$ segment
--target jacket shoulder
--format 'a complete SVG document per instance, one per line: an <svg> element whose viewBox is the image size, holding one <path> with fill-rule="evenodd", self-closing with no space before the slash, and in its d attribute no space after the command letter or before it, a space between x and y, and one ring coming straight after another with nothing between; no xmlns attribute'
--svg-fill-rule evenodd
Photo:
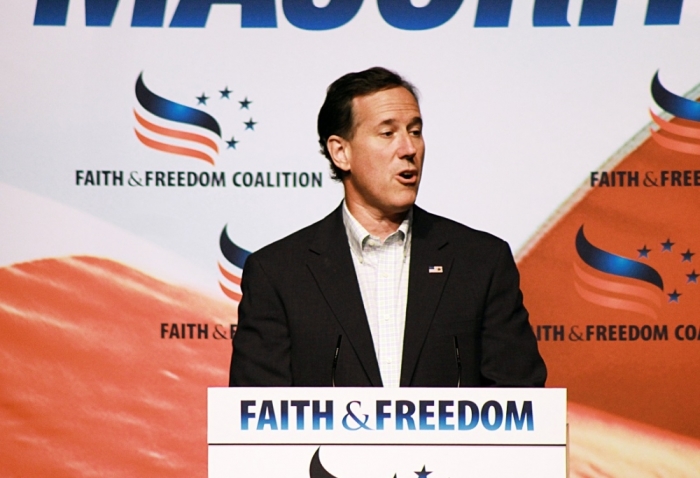
<svg viewBox="0 0 700 478"><path fill-rule="evenodd" d="M252 257L259 261L276 260L281 257L289 259L291 254L297 255L301 252L309 249L317 236L319 230L330 227L338 218L338 208L324 218L314 223L273 242L252 253L250 257Z"/></svg>

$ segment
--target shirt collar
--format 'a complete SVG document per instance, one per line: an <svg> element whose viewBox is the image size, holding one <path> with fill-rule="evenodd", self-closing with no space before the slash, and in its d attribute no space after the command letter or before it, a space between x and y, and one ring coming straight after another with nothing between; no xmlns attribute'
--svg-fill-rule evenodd
<svg viewBox="0 0 700 478"><path fill-rule="evenodd" d="M379 239L371 235L350 212L344 200L343 203L342 211L343 215L343 220L348 238L350 248L355 255L362 261L363 255L363 249L369 239L372 238L379 241ZM413 209L412 207L396 231L386 238L388 239L398 233L403 241L404 258L408 255L410 251L411 234L413 214Z"/></svg>

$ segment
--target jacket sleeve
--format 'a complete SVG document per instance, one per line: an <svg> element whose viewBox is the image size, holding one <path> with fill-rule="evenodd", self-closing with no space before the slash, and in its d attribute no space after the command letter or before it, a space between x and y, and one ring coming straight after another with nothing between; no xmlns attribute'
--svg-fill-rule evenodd
<svg viewBox="0 0 700 478"><path fill-rule="evenodd" d="M271 279L266 273L255 254L248 257L243 272L241 286L243 296L238 309L238 325L233 340L233 350L230 368L229 386L292 386L292 382L289 327L283 303Z"/></svg>
<svg viewBox="0 0 700 478"><path fill-rule="evenodd" d="M519 285L519 274L509 247L506 242L501 242L487 296L482 321L481 345L482 349L481 372L486 386L513 387L543 387L547 376L546 366L539 353L536 339L530 325L528 313L523 304L523 298Z"/></svg>

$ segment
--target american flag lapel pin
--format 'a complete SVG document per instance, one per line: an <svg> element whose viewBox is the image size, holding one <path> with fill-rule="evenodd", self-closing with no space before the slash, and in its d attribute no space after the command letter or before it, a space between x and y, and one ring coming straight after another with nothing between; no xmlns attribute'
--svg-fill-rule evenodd
<svg viewBox="0 0 700 478"><path fill-rule="evenodd" d="M443 267L441 266L430 266L428 270L429 273L432 274L439 274L443 273Z"/></svg>

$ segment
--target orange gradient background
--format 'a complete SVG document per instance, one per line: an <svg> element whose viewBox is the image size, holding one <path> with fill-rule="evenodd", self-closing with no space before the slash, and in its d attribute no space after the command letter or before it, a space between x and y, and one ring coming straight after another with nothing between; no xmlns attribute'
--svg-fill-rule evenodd
<svg viewBox="0 0 700 478"><path fill-rule="evenodd" d="M110 260L91 257L72 257L23 263L0 269L0 430L0 476L7 477L118 477L206 477L207 448L206 431L206 387L227 385L231 341L211 339L215 324L221 324L224 331L237 317L234 305L216 301L187 289L172 286ZM208 323L209 339L160 339L160 323Z"/></svg>
<svg viewBox="0 0 700 478"><path fill-rule="evenodd" d="M662 147L647 135L631 145L630 151L600 168L606 171L639 171L639 187L591 187L587 184L555 216L519 257L523 293L533 326L565 325L565 341L540 341L539 345L549 369L548 387L567 387L570 404L572 476L588 477L659 476L700 476L700 414L697 409L700 392L700 340L678 342L673 334L677 325L693 325L700 330L700 284L688 283L686 274L700 271L700 187L659 186L660 170L700 170L700 157L671 151ZM634 312L604 307L584 300L576 289L576 265L602 279L614 278L582 264L575 247L576 233L583 224L588 241L606 251L649 264L659 272L665 282L657 319ZM570 335L573 326L581 334L587 325L667 325L669 341L572 341ZM670 252L662 252L661 243L670 238L675 244ZM618 278L621 284L649 286L642 281ZM637 250L645 246L651 250L648 259L640 259ZM668 294L676 289L681 294L678 303L670 303ZM690 262L682 262L681 252L697 252ZM645 178L657 179L657 186L644 182Z"/></svg>

